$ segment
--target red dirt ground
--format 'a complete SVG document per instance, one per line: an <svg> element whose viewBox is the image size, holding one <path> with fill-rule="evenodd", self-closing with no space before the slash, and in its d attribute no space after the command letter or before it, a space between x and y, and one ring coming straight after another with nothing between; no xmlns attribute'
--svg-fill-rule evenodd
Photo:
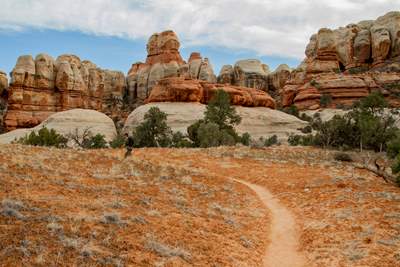
<svg viewBox="0 0 400 267"><path fill-rule="evenodd" d="M293 215L299 247L297 253L305 258L306 266L400 266L400 189L385 182L370 172L356 168L353 164L333 161L333 152L311 148L282 146L265 149L253 149L242 147L203 149L137 149L131 158L122 161L123 150L77 151L30 147L18 145L2 145L0 149L0 261L2 266L198 266L262 266L266 252L272 243L273 215L255 193L246 185L233 181L237 179L260 186L273 194L278 202Z"/></svg>

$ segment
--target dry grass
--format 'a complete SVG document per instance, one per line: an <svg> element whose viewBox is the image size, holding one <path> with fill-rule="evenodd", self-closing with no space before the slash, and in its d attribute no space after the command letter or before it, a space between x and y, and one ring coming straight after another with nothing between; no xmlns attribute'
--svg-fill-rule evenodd
<svg viewBox="0 0 400 267"><path fill-rule="evenodd" d="M267 244L268 226L268 214L252 191L241 185L227 182L224 178L208 175L163 161L163 150L145 150L122 162L123 150L102 150L90 151L64 150L13 145L0 146L0 261L0 266L30 265L47 266L185 266L261 266L262 256ZM149 153L155 153L160 161L156 163L143 156ZM255 209L260 210L260 217L254 218L251 212ZM244 240L243 235L251 239L251 246ZM252 200L250 210L248 200ZM224 189L229 184L229 191Z"/></svg>

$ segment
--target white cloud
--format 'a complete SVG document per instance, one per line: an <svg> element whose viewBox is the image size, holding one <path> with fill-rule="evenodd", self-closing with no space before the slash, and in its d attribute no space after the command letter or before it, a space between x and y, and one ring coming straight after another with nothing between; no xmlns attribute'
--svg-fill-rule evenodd
<svg viewBox="0 0 400 267"><path fill-rule="evenodd" d="M305 47L311 34L323 27L334 27L343 26L349 23L367 19L373 19L392 10L400 10L400 1L394 0L239 0L82 0L0 0L0 28L14 30L19 30L30 27L63 30L78 30L88 33L103 35L120 36L134 39L139 38L147 38L153 33L168 29L176 30L184 46L198 45L220 46L233 49L250 49L262 55L303 58Z"/></svg>

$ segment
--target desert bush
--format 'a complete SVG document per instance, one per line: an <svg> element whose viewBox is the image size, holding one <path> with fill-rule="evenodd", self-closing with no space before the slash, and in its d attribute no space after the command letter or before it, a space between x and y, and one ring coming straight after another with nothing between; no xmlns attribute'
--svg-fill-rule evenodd
<svg viewBox="0 0 400 267"><path fill-rule="evenodd" d="M358 74L363 73L368 71L368 67L356 67L352 68L348 70L349 74Z"/></svg>
<svg viewBox="0 0 400 267"><path fill-rule="evenodd" d="M111 148L121 148L125 146L126 139L124 135L118 134L116 135L115 135L113 139L109 144Z"/></svg>
<svg viewBox="0 0 400 267"><path fill-rule="evenodd" d="M312 127L309 125L306 126L302 128L298 129L299 130L303 133L308 134L306 133L311 133L312 131Z"/></svg>
<svg viewBox="0 0 400 267"><path fill-rule="evenodd" d="M135 142L135 147L166 147L170 146L171 142L172 132L171 128L167 124L167 114L163 112L157 107L152 107L144 116L144 120L133 132L133 138Z"/></svg>
<svg viewBox="0 0 400 267"><path fill-rule="evenodd" d="M332 96L329 94L324 93L324 94L321 95L320 102L320 106L326 108L332 101Z"/></svg>
<svg viewBox="0 0 400 267"><path fill-rule="evenodd" d="M316 88L319 89L320 88L320 84L315 80L314 79L310 81L310 85L311 85Z"/></svg>
<svg viewBox="0 0 400 267"><path fill-rule="evenodd" d="M244 137L239 136L235 130L234 126L240 123L241 117L236 112L235 108L230 103L230 98L229 94L222 90L217 90L214 96L207 106L204 115L204 119L196 121L195 123L189 126L187 130L189 139L190 139L194 147L208 147L226 145L234 145L239 142L247 142L248 135Z"/></svg>
<svg viewBox="0 0 400 267"><path fill-rule="evenodd" d="M17 140L17 143L19 143L27 145L40 146L44 146L62 148L66 147L66 146L68 139L61 135L57 133L54 129L50 129L50 130L45 127L42 127L37 133L33 131L28 135Z"/></svg>
<svg viewBox="0 0 400 267"><path fill-rule="evenodd" d="M299 116L299 120L300 119L304 121L308 121L308 122L312 121L312 117L311 117L304 113L303 113Z"/></svg>
<svg viewBox="0 0 400 267"><path fill-rule="evenodd" d="M387 147L387 155L391 158L395 158L400 152L400 137L398 134L397 136L388 142Z"/></svg>
<svg viewBox="0 0 400 267"><path fill-rule="evenodd" d="M180 257L188 262L191 258L191 254L187 251L183 249L183 248L170 246L160 242L153 237L155 236L150 235L146 235L145 246L145 248L151 251L156 253L160 256L165 257Z"/></svg>
<svg viewBox="0 0 400 267"><path fill-rule="evenodd" d="M398 186L400 186L400 154L398 154L395 161L392 166L391 169L392 169L392 173L396 175L396 179L395 181Z"/></svg>
<svg viewBox="0 0 400 267"><path fill-rule="evenodd" d="M376 151L382 151L387 149L389 144L391 144L391 149L397 151L395 142L390 143L398 134L398 130L395 126L395 121L391 114L385 113L384 109L388 104L381 94L372 92L369 96L355 103L351 111L347 114L343 116L335 115L331 120L323 122L319 116L315 116L310 123L311 127L315 132L315 135L301 136L292 136L288 140L290 144L297 145L312 145L325 147L349 148L372 149ZM391 156L395 156L395 151Z"/></svg>
<svg viewBox="0 0 400 267"><path fill-rule="evenodd" d="M291 134L290 136L289 134L288 141L287 139L289 145L293 146L297 146L301 144L301 140L302 136L301 135L297 135Z"/></svg>
<svg viewBox="0 0 400 267"><path fill-rule="evenodd" d="M264 145L266 147L272 146L278 144L278 140L277 135L274 135L270 137L266 139L265 138Z"/></svg>
<svg viewBox="0 0 400 267"><path fill-rule="evenodd" d="M172 135L171 143L171 147L182 148L187 147L191 147L192 145L192 144L185 135L178 131L179 132L174 132Z"/></svg>
<svg viewBox="0 0 400 267"><path fill-rule="evenodd" d="M301 145L302 146L306 146L317 145L318 143L318 142L314 136L310 134L308 135L299 135L291 134L288 138L288 144L292 146L297 146Z"/></svg>
<svg viewBox="0 0 400 267"><path fill-rule="evenodd" d="M348 154L343 152L338 152L334 154L334 158L336 161L351 162L353 161L352 157Z"/></svg>
<svg viewBox="0 0 400 267"><path fill-rule="evenodd" d="M105 148L107 147L107 143L105 139L105 136L101 134L96 134L95 136L91 136L87 141L84 148L92 149L96 149Z"/></svg>
<svg viewBox="0 0 400 267"><path fill-rule="evenodd" d="M221 132L217 124L210 122L208 123L204 123L200 125L197 132L199 144L199 147L204 147L202 148L218 146L220 145Z"/></svg>
<svg viewBox="0 0 400 267"><path fill-rule="evenodd" d="M75 128L73 132L71 132L67 135L68 139L72 141L75 145L81 148L88 149L96 149L105 148L107 147L107 143L104 135L100 134L99 133L95 135L91 132L89 126L81 131L77 128Z"/></svg>
<svg viewBox="0 0 400 267"><path fill-rule="evenodd" d="M291 105L291 106L284 108L283 111L288 114L298 117L299 117L299 113L298 109L295 105Z"/></svg>
<svg viewBox="0 0 400 267"><path fill-rule="evenodd" d="M120 218L119 214L115 213L105 213L102 218L101 221L102 223L107 224L114 224L118 225L123 223Z"/></svg>
<svg viewBox="0 0 400 267"><path fill-rule="evenodd" d="M251 136L250 134L246 132L246 133L243 134L240 138L241 138L240 143L241 143L246 146L249 146L251 142Z"/></svg>

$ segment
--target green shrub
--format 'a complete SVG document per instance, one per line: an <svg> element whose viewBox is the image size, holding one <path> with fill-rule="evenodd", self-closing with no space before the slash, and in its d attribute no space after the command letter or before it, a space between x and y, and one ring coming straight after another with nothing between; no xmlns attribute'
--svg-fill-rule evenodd
<svg viewBox="0 0 400 267"><path fill-rule="evenodd" d="M117 134L109 144L111 148L121 148L125 146L126 139L125 136L121 135L122 134Z"/></svg>
<svg viewBox="0 0 400 267"><path fill-rule="evenodd" d="M311 117L304 113L302 113L299 118L300 119L304 121L308 121L308 122L312 121L312 117Z"/></svg>
<svg viewBox="0 0 400 267"><path fill-rule="evenodd" d="M320 99L320 106L326 108L330 103L331 105L332 100L332 96L329 94L324 93L324 95L323 93Z"/></svg>
<svg viewBox="0 0 400 267"><path fill-rule="evenodd" d="M203 148L219 146L220 144L221 132L217 124L215 123L210 122L208 123L204 123L200 124L200 125L197 132L199 142L199 146Z"/></svg>
<svg viewBox="0 0 400 267"><path fill-rule="evenodd" d="M251 142L251 138L250 134L246 132L247 133L244 133L241 137L240 143L241 143L246 146L249 146Z"/></svg>
<svg viewBox="0 0 400 267"><path fill-rule="evenodd" d="M308 125L304 127L299 129L301 132L307 134L307 133L311 133L312 131L312 127L309 125Z"/></svg>
<svg viewBox="0 0 400 267"><path fill-rule="evenodd" d="M400 152L400 136L397 136L397 137L388 142L387 147L387 153L390 158L395 158Z"/></svg>
<svg viewBox="0 0 400 267"><path fill-rule="evenodd" d="M288 141L289 145L294 146L302 145L301 144L301 140L302 136L301 135L297 135L291 134L290 136L289 134Z"/></svg>
<svg viewBox="0 0 400 267"><path fill-rule="evenodd" d="M148 112L144 116L144 120L133 132L133 136L135 143L135 147L166 147L170 146L171 142L172 133L171 129L167 124L167 114L163 112L157 107L151 107Z"/></svg>
<svg viewBox="0 0 400 267"><path fill-rule="evenodd" d="M294 116L299 117L299 113L298 108L294 105L292 105L288 107L283 110L286 113Z"/></svg>
<svg viewBox="0 0 400 267"><path fill-rule="evenodd" d="M267 147L278 144L278 139L277 135L274 135L270 137L266 139L265 138L264 145L266 147Z"/></svg>
<svg viewBox="0 0 400 267"><path fill-rule="evenodd" d="M334 154L334 158L336 161L351 162L353 161L352 157L349 154L341 152L338 152Z"/></svg>
<svg viewBox="0 0 400 267"><path fill-rule="evenodd" d="M200 142L198 136L198 130L200 126L200 125L204 124L204 120L199 120L194 123L195 124L190 125L187 129L189 139L192 141L194 147L198 147L200 146Z"/></svg>
<svg viewBox="0 0 400 267"><path fill-rule="evenodd" d="M400 185L400 174L399 176L400 170L400 155L399 153L396 157L396 159L393 165L392 166L392 173L397 175L396 179L395 183L396 182L399 187Z"/></svg>
<svg viewBox="0 0 400 267"><path fill-rule="evenodd" d="M358 74L366 72L369 70L368 67L356 67L352 68L348 70L349 74Z"/></svg>
<svg viewBox="0 0 400 267"><path fill-rule="evenodd" d="M91 136L84 141L84 143L83 148L90 149L98 149L105 148L107 147L107 143L105 139L105 136L101 134L97 134L93 136Z"/></svg>
<svg viewBox="0 0 400 267"><path fill-rule="evenodd" d="M19 139L17 142L23 144L27 145L40 146L51 146L61 148L67 147L66 146L68 139L61 135L57 133L54 129L50 129L50 130L45 127L42 127L37 133L33 131L28 135Z"/></svg>
<svg viewBox="0 0 400 267"><path fill-rule="evenodd" d="M313 80L310 81L310 85L318 89L320 89L320 85L317 81L313 79Z"/></svg>
<svg viewBox="0 0 400 267"><path fill-rule="evenodd" d="M189 141L185 135L178 131L179 132L174 132L172 136L171 147L181 148L188 147L192 147L192 143Z"/></svg>
<svg viewBox="0 0 400 267"><path fill-rule="evenodd" d="M236 133L234 126L240 123L241 117L236 112L235 108L230 103L230 98L229 94L222 90L217 90L211 101L207 105L203 120L200 120L189 126L187 130L189 139L191 140L194 147L208 147L226 145L234 145L239 142L248 142Z"/></svg>
<svg viewBox="0 0 400 267"><path fill-rule="evenodd" d="M393 139L400 135L399 130L395 125L395 121L392 116L393 112L389 113L385 112L384 108L388 106L387 102L381 94L377 93L371 93L370 95L362 99L358 102L354 104L352 110L344 116L335 115L330 121L322 121L317 112L310 122L311 127L315 131L315 135L299 136L293 135L289 137L288 142L293 145L312 145L325 147L333 147L351 149L349 148L371 149L379 151L389 150L392 157L396 155L400 149L400 142ZM303 133L307 133L310 129L301 129Z"/></svg>
<svg viewBox="0 0 400 267"><path fill-rule="evenodd" d="M81 131L77 128L72 132L67 135L68 139L72 141L76 146L86 149L92 149L105 148L107 147L107 143L105 139L105 136L99 133L95 135L91 132L89 127L82 130Z"/></svg>

